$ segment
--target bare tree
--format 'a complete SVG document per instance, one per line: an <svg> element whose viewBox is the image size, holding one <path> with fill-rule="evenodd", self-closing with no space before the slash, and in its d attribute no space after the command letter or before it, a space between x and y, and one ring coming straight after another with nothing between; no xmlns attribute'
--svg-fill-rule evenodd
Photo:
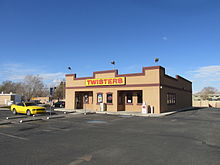
<svg viewBox="0 0 220 165"><path fill-rule="evenodd" d="M54 94L54 98L59 100L60 99L64 99L65 97L65 82L63 81L59 84L60 85L56 87Z"/></svg>
<svg viewBox="0 0 220 165"><path fill-rule="evenodd" d="M45 96L48 92L45 87L44 82L43 84L42 78L41 78L38 76L31 75L27 75L24 79L23 84L24 89L23 90L23 95L25 96L26 100L30 100L32 97L36 97Z"/></svg>
<svg viewBox="0 0 220 165"><path fill-rule="evenodd" d="M14 92L14 83L11 81L4 81L0 87L0 91L6 93Z"/></svg>
<svg viewBox="0 0 220 165"><path fill-rule="evenodd" d="M29 100L33 97L48 96L49 94L49 89L46 88L42 80L43 79L38 76L30 75L27 75L22 82L18 82L6 81L2 82L2 83L0 86L0 92L8 93L12 92L13 93L20 94L18 95L24 96L25 100Z"/></svg>
<svg viewBox="0 0 220 165"><path fill-rule="evenodd" d="M22 83L18 82L17 83L10 81L4 81L0 86L0 92L8 93L12 92L13 93L19 93L19 95L22 87Z"/></svg>
<svg viewBox="0 0 220 165"><path fill-rule="evenodd" d="M218 90L216 88L212 87L205 87L201 90L202 91L197 94L200 94L202 99L205 100L207 100L209 95L209 94L213 94L218 93Z"/></svg>

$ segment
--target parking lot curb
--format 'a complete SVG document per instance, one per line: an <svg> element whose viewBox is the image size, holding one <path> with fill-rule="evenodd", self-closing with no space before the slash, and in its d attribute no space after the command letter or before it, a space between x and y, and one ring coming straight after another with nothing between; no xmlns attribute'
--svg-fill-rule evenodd
<svg viewBox="0 0 220 165"><path fill-rule="evenodd" d="M92 114L96 114L96 112L85 112L81 114L87 115Z"/></svg>
<svg viewBox="0 0 220 165"><path fill-rule="evenodd" d="M8 122L0 122L0 125L6 125L11 124L13 123L6 121Z"/></svg>
<svg viewBox="0 0 220 165"><path fill-rule="evenodd" d="M57 108L53 110L55 111L59 111L63 112L65 111L72 112L76 110L71 110L63 108Z"/></svg>
<svg viewBox="0 0 220 165"><path fill-rule="evenodd" d="M112 115L121 116L121 115L125 116L129 116L144 117L161 117L169 115L176 113L177 113L176 110L175 112L171 112L160 114L152 114L150 113L146 114L138 113L140 114L132 113L121 113L107 112L95 112L98 114L103 114Z"/></svg>
<svg viewBox="0 0 220 165"><path fill-rule="evenodd" d="M129 113L112 112L102 111L98 111L95 113L100 114L114 115L118 116L123 115L131 116L142 117L162 117L171 115L175 114L179 112L187 111L188 110L193 109L193 107L188 107L186 108L181 109L174 111L166 112L158 114L150 114L152 113L142 114L141 112L139 113L135 113L129 112L131 113L127 112Z"/></svg>
<svg viewBox="0 0 220 165"><path fill-rule="evenodd" d="M74 113L69 113L65 115L81 115L85 113L80 112L76 112Z"/></svg>
<svg viewBox="0 0 220 165"><path fill-rule="evenodd" d="M12 117L6 117L7 120L12 119L27 118L27 116L14 116Z"/></svg>
<svg viewBox="0 0 220 165"><path fill-rule="evenodd" d="M0 111L10 111L10 109L4 108L0 108Z"/></svg>
<svg viewBox="0 0 220 165"><path fill-rule="evenodd" d="M64 111L64 114L76 113L76 111Z"/></svg>
<svg viewBox="0 0 220 165"><path fill-rule="evenodd" d="M46 120L51 119L64 118L66 117L63 115L58 115L60 116L56 115L58 116L49 116L45 119L48 119Z"/></svg>
<svg viewBox="0 0 220 165"><path fill-rule="evenodd" d="M36 119L32 119L20 120L19 123L22 123L34 121L44 120L41 118L34 118Z"/></svg>

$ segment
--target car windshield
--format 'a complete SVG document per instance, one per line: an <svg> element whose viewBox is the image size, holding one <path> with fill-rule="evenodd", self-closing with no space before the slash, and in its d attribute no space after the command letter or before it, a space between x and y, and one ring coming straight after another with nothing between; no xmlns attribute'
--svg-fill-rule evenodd
<svg viewBox="0 0 220 165"><path fill-rule="evenodd" d="M34 103L25 103L26 106L36 106L36 104Z"/></svg>

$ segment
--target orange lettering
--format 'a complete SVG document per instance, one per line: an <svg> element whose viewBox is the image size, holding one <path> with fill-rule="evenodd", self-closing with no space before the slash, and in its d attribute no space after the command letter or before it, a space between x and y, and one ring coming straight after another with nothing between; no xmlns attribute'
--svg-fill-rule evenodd
<svg viewBox="0 0 220 165"><path fill-rule="evenodd" d="M104 79L105 84L107 84L108 79Z"/></svg>
<svg viewBox="0 0 220 165"><path fill-rule="evenodd" d="M117 77L113 78L104 78L92 79L88 79L86 80L86 84L87 86L98 85L116 85L125 84L125 80L124 77Z"/></svg>
<svg viewBox="0 0 220 165"><path fill-rule="evenodd" d="M87 84L90 85L90 81L92 80L87 80Z"/></svg>
<svg viewBox="0 0 220 165"><path fill-rule="evenodd" d="M103 79L99 80L99 84L103 84L103 80L101 80Z"/></svg>
<svg viewBox="0 0 220 165"><path fill-rule="evenodd" d="M117 84L117 79L113 79L113 84Z"/></svg>
<svg viewBox="0 0 220 165"><path fill-rule="evenodd" d="M119 78L118 80L118 84L119 82L120 84L123 83L123 79L121 78Z"/></svg>
<svg viewBox="0 0 220 165"><path fill-rule="evenodd" d="M96 85L97 84L97 80L90 80L92 85Z"/></svg>
<svg viewBox="0 0 220 165"><path fill-rule="evenodd" d="M109 79L108 82L108 84L112 84L112 79Z"/></svg>

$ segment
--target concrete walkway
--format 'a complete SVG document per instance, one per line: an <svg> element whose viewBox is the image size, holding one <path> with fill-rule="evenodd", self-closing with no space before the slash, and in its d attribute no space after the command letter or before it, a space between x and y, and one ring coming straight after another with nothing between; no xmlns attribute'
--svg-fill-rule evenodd
<svg viewBox="0 0 220 165"><path fill-rule="evenodd" d="M79 114L90 113L103 114L114 115L118 115L122 116L120 115L134 116L151 117L159 117L171 115L176 113L179 112L187 110L193 109L193 107L189 107L189 108L180 109L175 111L167 112L159 114L155 114L147 113L149 114L144 114L140 112L136 112L120 111L116 112L100 111L95 111L82 109L78 109L72 110L63 108L55 109L53 110L56 111L71 112L75 112Z"/></svg>

